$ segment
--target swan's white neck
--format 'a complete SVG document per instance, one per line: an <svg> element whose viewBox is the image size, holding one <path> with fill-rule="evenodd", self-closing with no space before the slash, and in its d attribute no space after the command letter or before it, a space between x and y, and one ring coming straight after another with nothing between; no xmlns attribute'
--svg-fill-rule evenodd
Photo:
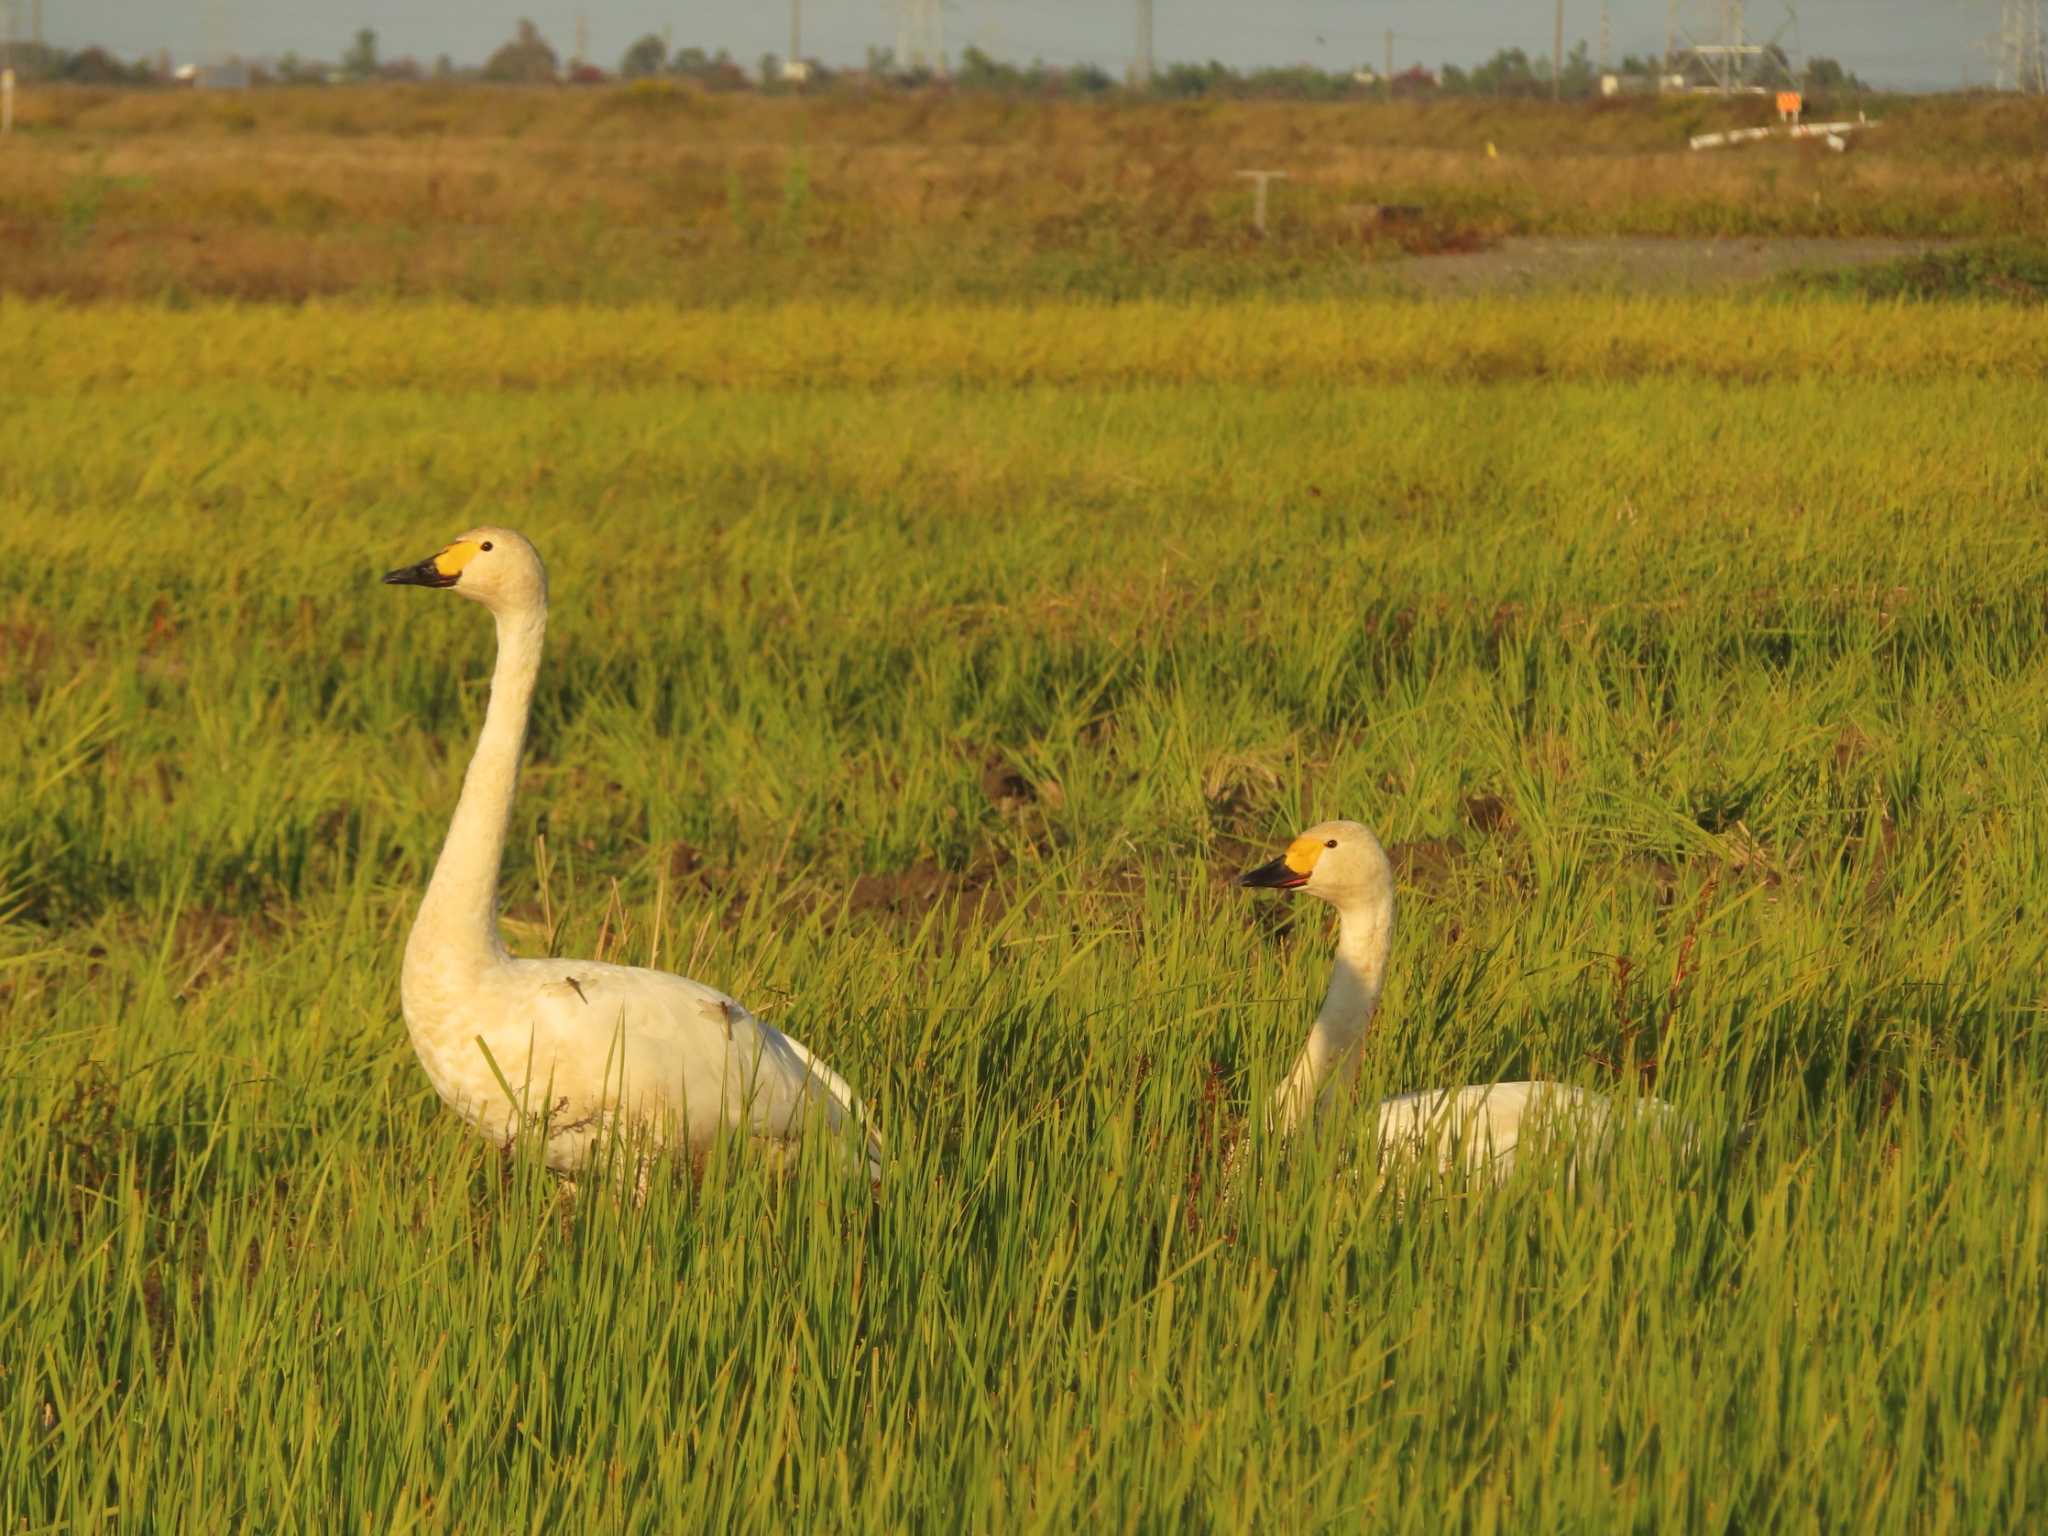
<svg viewBox="0 0 2048 1536"><path fill-rule="evenodd" d="M515 793L530 706L542 654L547 609L544 598L534 604L497 613L497 655L485 719L441 853L408 941L402 984L408 995L425 986L459 987L509 958L499 932L497 886Z"/></svg>
<svg viewBox="0 0 2048 1536"><path fill-rule="evenodd" d="M1378 1003L1391 948L1394 919L1394 897L1391 892L1339 908L1339 938L1328 991L1301 1053L1287 1079L1273 1096L1272 1123L1280 1132L1291 1132L1311 1117L1323 1091L1338 1074L1354 1071L1361 1056L1360 1048Z"/></svg>

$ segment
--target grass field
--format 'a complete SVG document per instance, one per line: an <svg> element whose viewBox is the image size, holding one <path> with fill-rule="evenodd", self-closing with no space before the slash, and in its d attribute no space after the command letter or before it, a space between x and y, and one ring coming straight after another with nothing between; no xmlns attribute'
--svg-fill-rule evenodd
<svg viewBox="0 0 2048 1536"><path fill-rule="evenodd" d="M74 300L443 296L473 301L728 304L831 296L876 301L1245 297L1354 298L1397 286L1402 252L1471 249L1510 236L2038 238L2048 218L2048 105L2022 96L1816 101L1815 112L1878 120L1839 156L1815 140L1693 154L1687 135L1769 120L1768 100L1679 97L1590 104L1511 101L1081 103L972 92L760 98L652 84L596 91L421 86L228 93L28 88L19 129L0 154L0 294ZM1250 232L1251 190L1238 171L1280 168L1266 239Z"/></svg>
<svg viewBox="0 0 2048 1536"><path fill-rule="evenodd" d="M2015 1530L2048 1504L2048 1041L2042 1023L2048 597L2039 312L1803 302L986 310L498 311L431 305L244 311L0 310L0 1048L7 1183L0 1209L0 1492L7 1529ZM504 895L518 945L659 961L726 986L822 1050L878 1108L894 1163L877 1194L812 1158L785 1184L742 1160L625 1206L486 1149L437 1104L398 1019L398 953L479 721L491 638L474 609L375 579L483 518L526 529L550 559L556 607ZM1291 1159L1253 1128L1243 1185L1224 1188L1224 1151L1299 1043L1328 962L1326 919L1225 885L1302 822L1365 818L1394 846L1406 904L1366 1091L1547 1073L1622 1092L1643 1076L1703 1129L1696 1161L1637 1146L1575 1191L1539 1162L1496 1196L1416 1176L1386 1195L1332 1173L1361 1149L1339 1137Z"/></svg>

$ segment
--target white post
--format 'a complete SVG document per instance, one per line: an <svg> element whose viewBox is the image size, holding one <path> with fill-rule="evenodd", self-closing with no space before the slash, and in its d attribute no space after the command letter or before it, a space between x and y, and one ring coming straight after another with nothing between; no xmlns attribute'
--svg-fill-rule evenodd
<svg viewBox="0 0 2048 1536"><path fill-rule="evenodd" d="M1256 233L1262 237L1267 233L1267 191L1269 182L1274 179L1287 179L1288 173L1280 171L1260 170L1244 170L1236 173L1238 177L1252 179L1255 184L1253 226Z"/></svg>

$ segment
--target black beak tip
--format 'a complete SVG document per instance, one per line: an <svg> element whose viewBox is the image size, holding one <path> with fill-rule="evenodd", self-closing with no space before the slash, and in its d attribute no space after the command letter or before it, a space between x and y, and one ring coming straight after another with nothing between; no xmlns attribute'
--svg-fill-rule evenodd
<svg viewBox="0 0 2048 1536"><path fill-rule="evenodd" d="M1289 867L1284 859L1276 859L1239 876L1235 882L1241 888L1291 890L1305 883L1307 877Z"/></svg>
<svg viewBox="0 0 2048 1536"><path fill-rule="evenodd" d="M381 579L384 584L397 585L410 585L434 588L444 588L454 585L456 577L442 575L432 557L415 565L387 572Z"/></svg>

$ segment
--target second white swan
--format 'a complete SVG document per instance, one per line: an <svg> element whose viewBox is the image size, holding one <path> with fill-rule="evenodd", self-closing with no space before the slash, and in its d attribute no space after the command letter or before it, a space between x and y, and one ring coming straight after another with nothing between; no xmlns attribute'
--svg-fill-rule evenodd
<svg viewBox="0 0 2048 1536"><path fill-rule="evenodd" d="M1367 1032L1377 1008L1392 944L1396 903L1393 867L1374 833L1355 821L1330 821L1313 826L1294 839L1284 855L1239 877L1240 886L1303 892L1336 907L1339 925L1337 949L1329 988L1299 1058L1273 1098L1269 1121L1282 1135L1297 1132L1312 1122L1338 1085L1356 1077ZM1382 1157L1417 1156L1502 1177L1512 1168L1518 1149L1540 1126L1547 1135L1592 1142L1604 1138L1617 1114L1617 1101L1571 1084L1539 1080L1420 1090L1382 1100L1377 1109ZM1668 1119L1670 1108L1651 1098L1630 1105L1640 1118Z"/></svg>
<svg viewBox="0 0 2048 1536"><path fill-rule="evenodd" d="M647 1137L653 1144L699 1152L730 1128L775 1153L787 1153L811 1123L859 1136L868 1172L881 1173L882 1143L846 1082L799 1043L715 988L665 972L584 960L513 958L499 936L497 887L547 618L547 578L534 546L512 529L480 526L425 560L386 574L385 583L451 590L484 606L496 620L498 650L486 715L444 846L406 944L401 980L402 1009L417 1056L440 1096L479 1131L501 1145L529 1125L543 1132L548 1163L562 1172L583 1167L611 1134Z"/></svg>

